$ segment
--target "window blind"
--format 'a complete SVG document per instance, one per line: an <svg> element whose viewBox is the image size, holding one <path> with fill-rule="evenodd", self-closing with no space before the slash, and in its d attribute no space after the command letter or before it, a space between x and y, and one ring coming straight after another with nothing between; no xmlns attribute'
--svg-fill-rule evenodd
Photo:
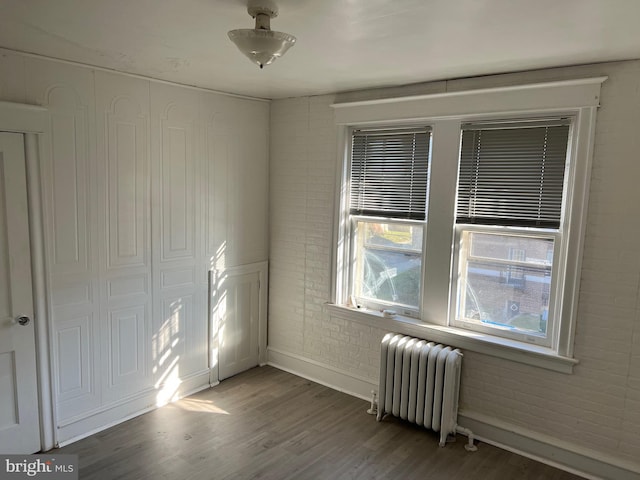
<svg viewBox="0 0 640 480"><path fill-rule="evenodd" d="M353 131L350 176L350 214L363 215L425 220L428 182L428 167L430 140L430 131L425 128L420 129Z"/></svg>
<svg viewBox="0 0 640 480"><path fill-rule="evenodd" d="M457 200L456 222L510 226L528 226L546 228L560 228L564 179L569 131L569 119L559 119L552 121L503 125L463 125Z"/></svg>

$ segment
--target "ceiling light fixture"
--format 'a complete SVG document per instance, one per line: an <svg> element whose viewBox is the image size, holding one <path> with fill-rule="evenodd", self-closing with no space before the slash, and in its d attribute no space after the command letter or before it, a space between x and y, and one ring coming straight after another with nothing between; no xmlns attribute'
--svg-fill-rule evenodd
<svg viewBox="0 0 640 480"><path fill-rule="evenodd" d="M255 18L255 29L239 29L228 31L228 37L235 43L239 50L253 62L260 66L261 70L266 65L273 63L276 59L284 55L289 48L295 44L296 38L289 34L270 30L270 19L276 17L278 13L275 7L271 6L249 6L247 10L250 16Z"/></svg>

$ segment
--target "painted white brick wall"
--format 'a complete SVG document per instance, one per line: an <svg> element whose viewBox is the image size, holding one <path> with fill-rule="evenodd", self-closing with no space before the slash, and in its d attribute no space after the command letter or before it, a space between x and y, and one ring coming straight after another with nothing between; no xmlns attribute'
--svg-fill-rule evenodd
<svg viewBox="0 0 640 480"><path fill-rule="evenodd" d="M571 376L471 352L465 356L460 408L556 438L560 442L591 449L635 465L640 465L640 220L640 157L640 62L635 61L556 69L333 95L276 100L272 103L270 176L271 256L269 346L377 382L379 343L385 332L377 328L329 316L322 304L330 299L333 218L338 170L336 134L330 104L334 102L428 93L606 75L597 122L574 355L581 361Z"/></svg>

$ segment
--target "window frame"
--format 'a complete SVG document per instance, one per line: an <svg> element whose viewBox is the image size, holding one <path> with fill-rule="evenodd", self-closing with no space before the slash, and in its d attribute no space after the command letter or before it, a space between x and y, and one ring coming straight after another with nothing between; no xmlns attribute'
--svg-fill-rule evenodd
<svg viewBox="0 0 640 480"><path fill-rule="evenodd" d="M535 345L551 348L556 342L558 337L562 302L561 297L560 281L564 276L564 262L560 255L563 236L561 230L485 225L457 224L454 228L455 245L452 257L452 270L453 274L452 287L450 298L450 313L449 322L450 326L476 331L485 334L498 336ZM459 309L459 298L458 293L461 283L461 272L464 262L460 253L462 249L462 234L467 233L482 233L520 236L526 238L554 239L553 259L551 265L551 279L549 307L551 322L547 322L547 336L543 338L539 337L533 337L522 341L528 334L504 330L497 335L497 327L488 327L472 323L458 318L457 313Z"/></svg>
<svg viewBox="0 0 640 480"><path fill-rule="evenodd" d="M356 223L360 221L417 225L422 226L421 267L421 286L424 276L424 267L427 206L425 209L425 220L405 218L398 216L378 216L355 213L351 213L351 203L350 199L351 185L353 135L368 130L385 132L397 130L400 135L403 131L422 130L428 133L429 139L428 155L427 190L426 202L428 203L430 166L433 133L431 126L428 122L402 122L389 125L385 124L382 129L377 125L352 125L348 127L344 142L345 155L342 161L343 168L340 188L342 192L341 197L341 223L343 227L342 238L346 238L343 256L345 268L340 283L344 286L340 296L343 304L352 304L357 308L366 308L379 311L390 309L409 317L420 318L421 303L415 309L401 304L374 300L358 297L355 291L355 261L356 250L355 243L357 238ZM419 298L423 298L420 291Z"/></svg>
<svg viewBox="0 0 640 480"><path fill-rule="evenodd" d="M413 335L418 335L471 350L563 372L570 373L577 360L573 358L573 346L590 174L596 113L599 102L600 87L607 77L592 78L379 100L334 104L341 175L336 178L339 195L336 207L336 220L334 260L332 275L332 296L328 312L352 320ZM539 346L454 327L449 322L453 277L452 261L455 247L455 192L462 124L467 122L534 118L543 116L573 116L573 133L570 137L570 165L565 180L569 188L563 221L567 232L559 248L555 248L554 258L566 258L564 277L557 286L563 300L559 308L561 318L551 346ZM418 122L431 126L432 138L429 197L424 239L422 298L419 320L400 315L393 318L384 318L379 311L349 307L347 295L349 280L345 267L349 260L349 223L345 214L345 184L349 155L350 129L378 126L414 125ZM428 209L433 204L443 205L442 211Z"/></svg>
<svg viewBox="0 0 640 480"><path fill-rule="evenodd" d="M392 309L405 316L416 318L420 318L420 304L415 308L399 303L387 302L359 296L355 291L355 270L357 247L353 246L357 241L358 234L356 225L358 222L381 223L388 223L421 227L422 231L422 242L421 247L418 253L421 257L421 270L420 275L422 280L424 275L425 239L425 230L426 220L415 220L399 219L391 217L378 217L348 214L349 216L350 229L349 238L350 244L349 249L350 255L347 285L350 286L349 296L355 300L356 305L366 308L381 311L385 309ZM421 291L418 296L421 298Z"/></svg>
<svg viewBox="0 0 640 480"><path fill-rule="evenodd" d="M474 224L454 222L454 249L452 255L452 275L449 314L449 325L482 333L516 340L527 344L540 345L552 349L557 343L561 329L563 296L567 293L562 287L566 274L565 266L569 252L561 247L568 234L566 218L568 210L572 207L573 181L572 172L577 168L573 142L574 128L577 118L573 114L565 116L556 114L544 119L535 119L533 123L529 117L508 119L495 118L490 120L498 129L502 127L514 130L528 128L534 125L541 127L552 124L568 122L567 143L565 159L559 224L557 228L551 227L533 227L500 225L499 220L495 223L482 223ZM462 267L465 263L462 258L462 235L466 232L491 233L521 236L527 238L554 238L554 251L552 260L549 311L546 337L540 337L522 332L512 331L468 321L459 318L459 301L462 278ZM465 128L463 124L461 136Z"/></svg>

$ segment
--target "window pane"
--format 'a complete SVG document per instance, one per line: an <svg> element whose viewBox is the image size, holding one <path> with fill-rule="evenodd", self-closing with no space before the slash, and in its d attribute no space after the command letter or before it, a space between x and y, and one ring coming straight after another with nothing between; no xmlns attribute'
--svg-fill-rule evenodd
<svg viewBox="0 0 640 480"><path fill-rule="evenodd" d="M422 227L398 223L381 223L358 221L356 225L354 283L355 295L360 298L409 306L417 309L420 301L422 235Z"/></svg>
<svg viewBox="0 0 640 480"><path fill-rule="evenodd" d="M462 236L463 245L462 274L459 296L460 311L458 315L461 320L479 323L485 326L508 330L524 334L546 337L549 311L551 276L554 242L553 238L536 238L514 235L465 232Z"/></svg>

